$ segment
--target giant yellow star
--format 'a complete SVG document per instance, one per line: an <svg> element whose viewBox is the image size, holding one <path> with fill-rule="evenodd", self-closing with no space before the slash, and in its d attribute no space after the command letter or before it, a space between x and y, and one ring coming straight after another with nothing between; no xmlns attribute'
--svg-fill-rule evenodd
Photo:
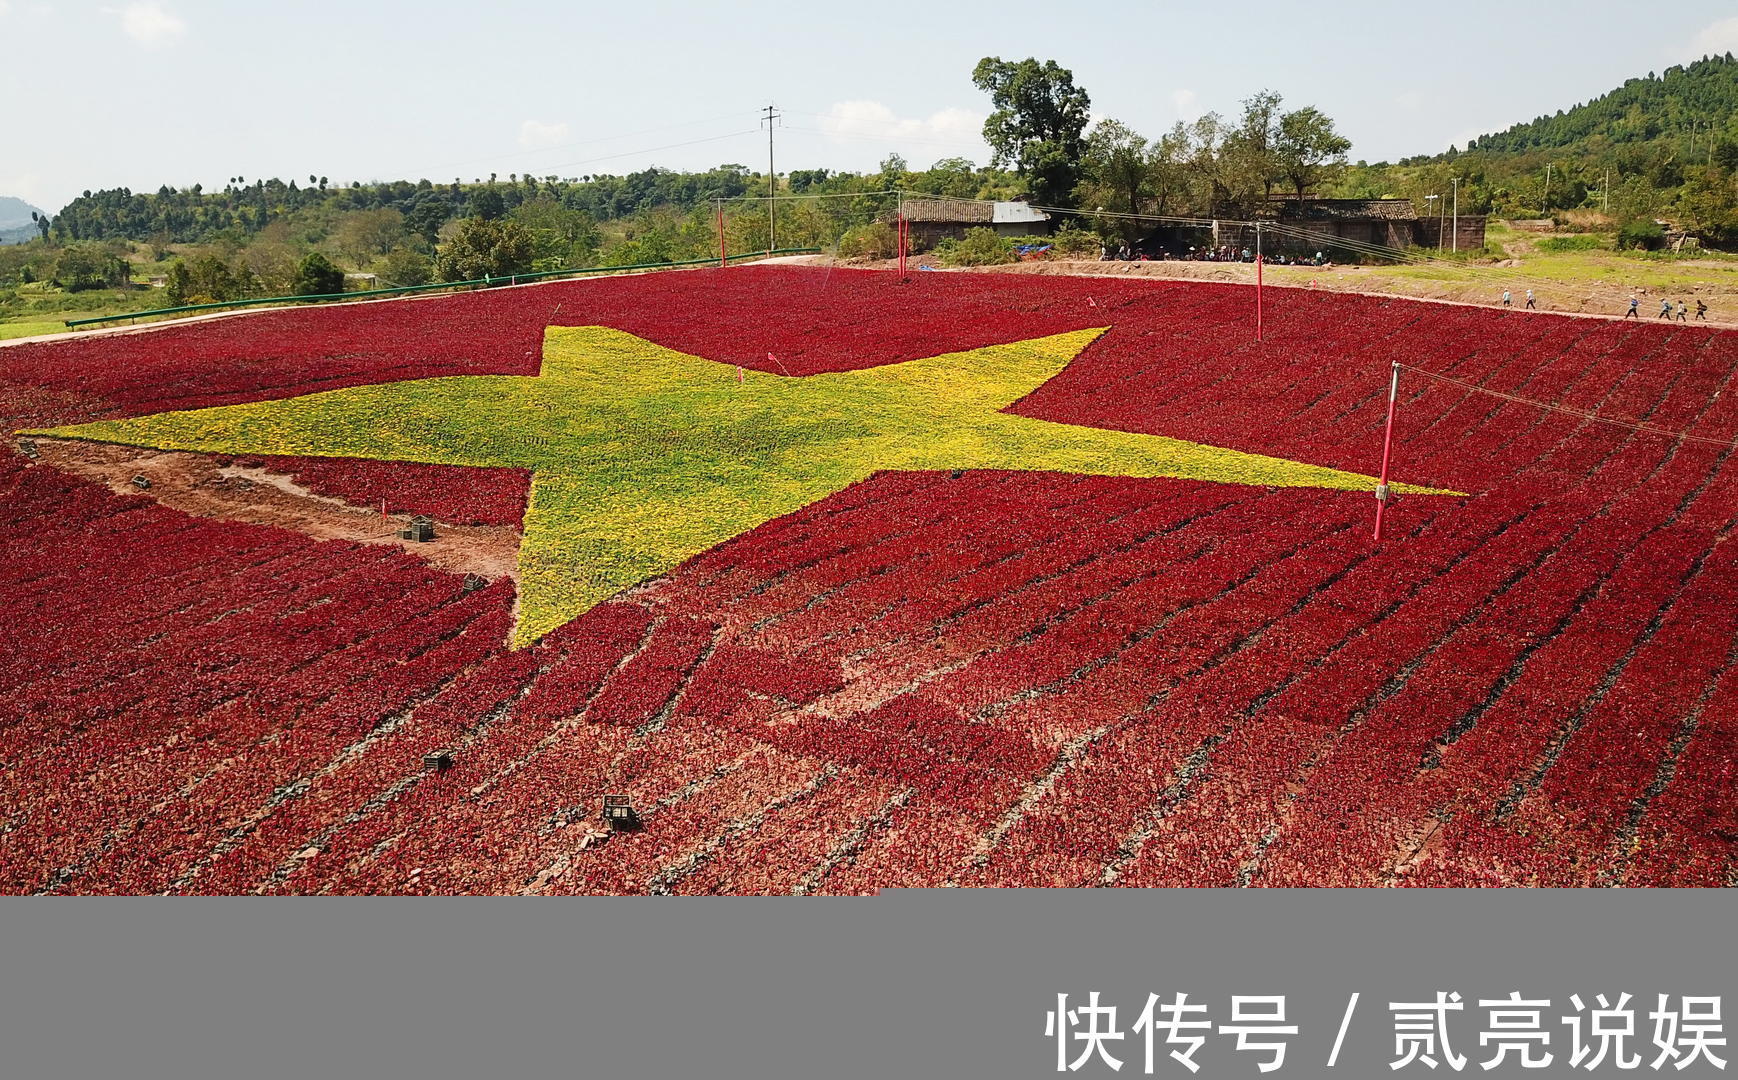
<svg viewBox="0 0 1738 1080"><path fill-rule="evenodd" d="M679 353L627 333L603 327L549 327L539 376L448 376L346 388L291 398L83 424L29 433L173 450L354 458L529 469L533 477L518 560L519 610L513 645L527 645L624 588L666 571L701 551L885 469L1008 469L1211 480L1241 484L1369 490L1375 480L1358 474L1162 437L1044 421L1002 411L1058 372L1104 331L1101 327L856 371L791 378L749 371Z"/></svg>

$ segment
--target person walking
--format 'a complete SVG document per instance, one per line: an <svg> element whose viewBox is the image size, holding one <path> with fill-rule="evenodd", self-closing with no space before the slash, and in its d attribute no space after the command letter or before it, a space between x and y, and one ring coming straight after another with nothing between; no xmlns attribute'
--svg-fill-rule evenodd
<svg viewBox="0 0 1738 1080"><path fill-rule="evenodd" d="M1672 305L1669 299L1662 299L1661 304L1661 309L1657 318L1662 318L1669 319L1672 311Z"/></svg>
<svg viewBox="0 0 1738 1080"><path fill-rule="evenodd" d="M1505 308L1512 307L1511 294L1509 290L1505 289L1502 294L1502 303Z"/></svg>
<svg viewBox="0 0 1738 1080"><path fill-rule="evenodd" d="M1625 319L1633 317L1639 319L1638 309L1639 305L1638 299L1632 295L1629 301L1628 309L1624 316Z"/></svg>
<svg viewBox="0 0 1738 1080"><path fill-rule="evenodd" d="M1688 306L1686 301L1679 300L1677 311L1677 321L1683 322L1687 321Z"/></svg>
<svg viewBox="0 0 1738 1080"><path fill-rule="evenodd" d="M1530 310L1536 310L1535 295L1534 290L1530 288L1526 290L1526 308Z"/></svg>
<svg viewBox="0 0 1738 1080"><path fill-rule="evenodd" d="M1696 319L1705 321L1708 308L1704 300L1698 299L1696 314Z"/></svg>

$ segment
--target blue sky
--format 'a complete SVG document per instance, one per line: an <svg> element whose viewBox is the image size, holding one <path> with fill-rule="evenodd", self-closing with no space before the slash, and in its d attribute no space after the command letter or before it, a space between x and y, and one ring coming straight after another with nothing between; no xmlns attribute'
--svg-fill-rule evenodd
<svg viewBox="0 0 1738 1080"><path fill-rule="evenodd" d="M0 189L53 211L87 187L222 186L228 177L448 180L517 172L568 176L737 162L764 169L767 143L755 112L770 101L785 111L777 136L777 168L869 169L895 150L916 166L951 155L988 160L978 132L989 105L969 77L980 56L1055 58L1090 92L1095 116L1116 118L1151 136L1204 111L1236 112L1240 99L1263 87L1327 112L1354 143L1353 157L1375 161L1426 152L1598 95L1627 79L1714 51L1738 50L1738 2L1685 0L1660 7L1627 3L1406 5L1367 3L1120 4L766 3L404 3L393 0L259 4L208 0L0 1L0 86L15 122L0 154Z"/></svg>

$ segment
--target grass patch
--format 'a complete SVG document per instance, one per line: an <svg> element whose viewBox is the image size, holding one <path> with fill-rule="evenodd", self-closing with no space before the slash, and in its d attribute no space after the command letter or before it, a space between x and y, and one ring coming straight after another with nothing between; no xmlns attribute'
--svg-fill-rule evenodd
<svg viewBox="0 0 1738 1080"><path fill-rule="evenodd" d="M1570 235L1543 237L1537 243L1537 250L1542 253L1553 254L1609 249L1611 245L1609 239L1598 234L1586 233Z"/></svg>

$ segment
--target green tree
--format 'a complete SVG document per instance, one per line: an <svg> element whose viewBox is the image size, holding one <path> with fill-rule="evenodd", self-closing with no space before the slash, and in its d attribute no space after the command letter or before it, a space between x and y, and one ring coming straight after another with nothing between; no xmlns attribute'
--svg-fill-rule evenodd
<svg viewBox="0 0 1738 1080"><path fill-rule="evenodd" d="M601 234L592 215L582 210L569 209L551 196L539 195L520 204L508 215L511 221L526 228L531 234L533 246L533 262L537 269L560 269L588 265L594 260L601 241Z"/></svg>
<svg viewBox="0 0 1738 1080"><path fill-rule="evenodd" d="M405 223L407 229L430 245L434 245L440 228L452 215L451 206L445 201L437 197L428 199L418 203L406 214Z"/></svg>
<svg viewBox="0 0 1738 1080"><path fill-rule="evenodd" d="M181 306L187 304L190 293L190 273L184 260L177 258L171 264L166 274L165 289L165 298L169 306Z"/></svg>
<svg viewBox="0 0 1738 1080"><path fill-rule="evenodd" d="M1721 236L1738 223L1738 188L1731 177L1718 167L1699 167L1690 170L1678 199L1678 214L1684 225L1706 236Z"/></svg>
<svg viewBox="0 0 1738 1080"><path fill-rule="evenodd" d="M985 56L972 72L974 85L991 96L993 111L984 124L983 135L993 152L995 166L1014 165L1038 204L1071 207L1080 176L1079 164L1084 148L1084 133L1089 119L1090 99L1085 90L1075 86L1072 73L1049 60L1041 63L1034 58L1013 62Z"/></svg>
<svg viewBox="0 0 1738 1080"><path fill-rule="evenodd" d="M285 294L293 291L293 284L302 251L287 223L277 220L257 234L241 254L241 261L259 280L264 290L273 294Z"/></svg>
<svg viewBox="0 0 1738 1080"><path fill-rule="evenodd" d="M1147 140L1119 121L1107 119L1097 123L1087 137L1081 166L1083 177L1079 192L1084 205L1117 213L1136 214L1141 213L1151 191L1152 172ZM1140 231L1139 222L1123 219L1118 230L1131 239Z"/></svg>
<svg viewBox="0 0 1738 1080"><path fill-rule="evenodd" d="M344 273L320 252L311 252L298 264L292 283L293 294L300 296L325 295L340 293L344 290Z"/></svg>
<svg viewBox="0 0 1738 1080"><path fill-rule="evenodd" d="M500 218L506 211L505 200L501 194L490 187L474 193L469 201L473 216L486 220L494 220Z"/></svg>
<svg viewBox="0 0 1738 1080"><path fill-rule="evenodd" d="M1617 245L1620 249L1629 248L1637 248L1645 250L1657 250L1665 246L1666 239L1663 227L1651 220L1643 219L1634 219L1622 225L1617 234Z"/></svg>
<svg viewBox="0 0 1738 1080"><path fill-rule="evenodd" d="M89 243L75 243L68 246L60 252L55 267L55 278L67 291L74 292L127 285L129 278L129 268L124 260L100 245Z"/></svg>
<svg viewBox="0 0 1738 1080"><path fill-rule="evenodd" d="M1243 101L1244 111L1239 124L1229 135L1223 149L1228 167L1239 176L1236 188L1250 196L1259 188L1262 201L1268 199L1280 175L1275 149L1279 136L1279 110L1282 103L1281 95L1271 90L1263 90Z"/></svg>
<svg viewBox="0 0 1738 1080"><path fill-rule="evenodd" d="M437 260L437 274L442 281L461 281L492 277L505 277L530 271L535 255L534 240L529 230L516 222L472 218L459 222L452 239L439 253Z"/></svg>
<svg viewBox="0 0 1738 1080"><path fill-rule="evenodd" d="M374 259L390 252L405 236L404 216L397 210L388 207L350 212L340 219L334 232L334 237L339 249L358 267L365 266Z"/></svg>
<svg viewBox="0 0 1738 1080"><path fill-rule="evenodd" d="M421 253L406 247L399 247L388 253L381 265L381 275L388 286L419 286L432 281L435 269L433 261Z"/></svg>
<svg viewBox="0 0 1738 1080"><path fill-rule="evenodd" d="M188 261L178 258L170 265L166 277L165 296L171 307L186 304L214 303L245 298L259 292L259 280L246 268L234 269L215 255L207 253Z"/></svg>
<svg viewBox="0 0 1738 1080"><path fill-rule="evenodd" d="M1308 106L1285 114L1279 118L1273 151L1278 173L1293 186L1301 203L1309 187L1321 185L1346 164L1350 141L1337 133L1333 121L1314 106Z"/></svg>
<svg viewBox="0 0 1738 1080"><path fill-rule="evenodd" d="M980 188L979 178L972 162L962 157L949 157L936 161L926 172L912 176L913 184L916 190L948 197L969 199L977 196Z"/></svg>
<svg viewBox="0 0 1738 1080"><path fill-rule="evenodd" d="M1254 201L1261 179L1247 168L1247 160L1237 144L1237 130L1226 123L1219 114L1209 112L1187 127L1179 123L1171 135L1179 147L1179 158L1198 190L1193 201L1197 210L1212 214L1249 207Z"/></svg>
<svg viewBox="0 0 1738 1080"><path fill-rule="evenodd" d="M1175 129L1150 145L1148 157L1149 186L1154 200L1154 213L1164 215L1173 210L1173 204L1187 198L1189 182L1185 159L1188 151L1186 139L1180 140Z"/></svg>
<svg viewBox="0 0 1738 1080"><path fill-rule="evenodd" d="M880 164L878 177L874 181L881 190L903 189L909 187L909 168L906 159L896 152L888 155Z"/></svg>
<svg viewBox="0 0 1738 1080"><path fill-rule="evenodd" d="M883 222L876 222L850 228L841 235L837 248L839 257L849 259L887 259L897 256L897 241L893 225Z"/></svg>
<svg viewBox="0 0 1738 1080"><path fill-rule="evenodd" d="M997 235L991 228L977 227L966 230L963 238L945 237L935 246L934 253L945 265L971 267L1009 263L1015 261L1012 243Z"/></svg>

